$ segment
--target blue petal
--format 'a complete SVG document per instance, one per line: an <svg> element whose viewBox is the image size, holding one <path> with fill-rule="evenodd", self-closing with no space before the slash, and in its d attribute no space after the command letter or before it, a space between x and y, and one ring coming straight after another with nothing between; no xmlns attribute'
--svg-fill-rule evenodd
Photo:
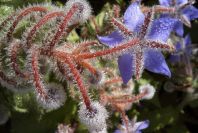
<svg viewBox="0 0 198 133"><path fill-rule="evenodd" d="M184 39L184 42L186 46L191 44L192 42L191 41L190 34L187 34Z"/></svg>
<svg viewBox="0 0 198 133"><path fill-rule="evenodd" d="M117 130L114 131L114 133L121 133L121 131L117 129Z"/></svg>
<svg viewBox="0 0 198 133"><path fill-rule="evenodd" d="M185 50L188 56L190 56L192 52L191 42L192 44L191 39L189 34L187 34L184 39L184 41L186 49Z"/></svg>
<svg viewBox="0 0 198 133"><path fill-rule="evenodd" d="M118 44L122 42L124 38L123 37L118 31L115 31L110 34L111 35L105 36L97 36L98 40L102 43L106 45L112 47L117 45L115 44Z"/></svg>
<svg viewBox="0 0 198 133"><path fill-rule="evenodd" d="M177 22L177 20L169 17L163 17L155 20L154 21L151 26L151 28L148 34L147 33L147 38L149 39L156 40L164 42L166 42L170 34L174 27L176 22Z"/></svg>
<svg viewBox="0 0 198 133"><path fill-rule="evenodd" d="M178 5L187 3L189 1L187 0L176 0L176 4Z"/></svg>
<svg viewBox="0 0 198 133"><path fill-rule="evenodd" d="M128 82L131 78L133 74L132 62L133 58L132 55L128 54L124 54L118 58L118 65L121 76L124 84L127 84Z"/></svg>
<svg viewBox="0 0 198 133"><path fill-rule="evenodd" d="M172 6L176 6L172 4L174 3L172 2L173 0L159 0L160 5L167 6ZM188 2L188 0L176 0L176 5L184 4Z"/></svg>
<svg viewBox="0 0 198 133"><path fill-rule="evenodd" d="M171 0L159 0L160 5L167 6L171 6Z"/></svg>
<svg viewBox="0 0 198 133"><path fill-rule="evenodd" d="M142 132L138 130L139 131L135 131L135 133L142 133Z"/></svg>
<svg viewBox="0 0 198 133"><path fill-rule="evenodd" d="M180 21L178 21L175 23L174 30L178 36L183 37L184 32L183 23Z"/></svg>
<svg viewBox="0 0 198 133"><path fill-rule="evenodd" d="M124 14L124 23L131 31L136 32L140 31L140 28L144 21L144 15L141 11L139 6L139 2L134 2L134 3L130 5L127 9Z"/></svg>
<svg viewBox="0 0 198 133"><path fill-rule="evenodd" d="M175 44L176 51L174 52L180 52L182 49L182 44L179 42L177 42L176 46Z"/></svg>
<svg viewBox="0 0 198 133"><path fill-rule="evenodd" d="M155 51L149 50L145 52L145 68L150 71L156 73L162 74L165 75L169 77L171 77L171 73L168 66L167 65L165 60L164 57L161 52L157 51Z"/></svg>
<svg viewBox="0 0 198 133"><path fill-rule="evenodd" d="M171 54L168 60L172 63L176 63L180 61L180 55L176 55L172 54L172 56Z"/></svg>
<svg viewBox="0 0 198 133"><path fill-rule="evenodd" d="M147 120L145 121L143 121L135 123L135 126L137 126L137 130L136 128L137 131L147 128L148 128L149 124L149 121Z"/></svg>
<svg viewBox="0 0 198 133"><path fill-rule="evenodd" d="M187 16L188 19L191 20L198 18L198 9L193 6L189 5L191 6L189 6L182 10L182 13Z"/></svg>

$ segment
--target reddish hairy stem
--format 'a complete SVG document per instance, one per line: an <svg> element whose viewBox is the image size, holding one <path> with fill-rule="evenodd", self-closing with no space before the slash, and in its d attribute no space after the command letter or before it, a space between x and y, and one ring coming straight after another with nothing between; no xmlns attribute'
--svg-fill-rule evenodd
<svg viewBox="0 0 198 133"><path fill-rule="evenodd" d="M111 79L105 82L104 84L106 85L115 83L122 82L122 78L118 77Z"/></svg>
<svg viewBox="0 0 198 133"><path fill-rule="evenodd" d="M147 91L144 92L139 94L135 96L130 98L125 99L123 98L127 96L122 96L122 98L120 101L119 97L117 101L116 98L114 100L112 97L112 102L116 104L120 104L133 103L140 100L141 99L147 94Z"/></svg>
<svg viewBox="0 0 198 133"><path fill-rule="evenodd" d="M176 10L172 7L156 6L155 5L154 11L160 13L174 13L175 11Z"/></svg>
<svg viewBox="0 0 198 133"><path fill-rule="evenodd" d="M48 45L45 45L39 48L40 54L43 55L51 56L53 52L53 50L49 48L53 48L51 47L47 44ZM66 33L62 36L65 36L69 34L72 30L74 28L79 24L75 24L71 26L66 29ZM46 42L48 42L48 40L43 41Z"/></svg>
<svg viewBox="0 0 198 133"><path fill-rule="evenodd" d="M12 25L9 29L7 35L7 40L10 41L12 37L12 35L16 27L20 20L24 19L22 18L29 14L33 12L46 12L47 10L47 8L38 6L36 7L31 7L24 10L18 15Z"/></svg>
<svg viewBox="0 0 198 133"><path fill-rule="evenodd" d="M97 44L97 41L91 41L87 42L83 42L77 45L80 45L75 49L72 51L72 54L78 54L82 51L86 50L88 46L93 46L91 45Z"/></svg>
<svg viewBox="0 0 198 133"><path fill-rule="evenodd" d="M154 49L159 48L163 50L175 51L175 49L174 45L168 45L168 44L155 41L147 41L145 44L147 47L152 48Z"/></svg>
<svg viewBox="0 0 198 133"><path fill-rule="evenodd" d="M11 51L10 55L11 53L10 57L12 64L11 65L16 75L22 77L22 78L26 78L28 76L26 74L21 71L17 63L17 54L21 47L20 43L19 45L20 42L16 43L14 41L14 45L13 43L10 50L11 50Z"/></svg>
<svg viewBox="0 0 198 133"><path fill-rule="evenodd" d="M70 56L65 53L56 51L54 51L53 54L53 56L60 60L61 61L67 64L68 64L69 67L71 72L72 73L74 78L77 83L78 86L83 98L83 100L85 104L87 109L91 111L92 111L91 102L89 97L88 94L87 90L84 85L79 72L76 68L75 65L72 60L73 60ZM65 56L66 55L68 56Z"/></svg>
<svg viewBox="0 0 198 133"><path fill-rule="evenodd" d="M128 124L129 126L129 122L128 118L123 110L120 110L121 115L124 123L125 123L125 128L126 126L127 133L129 133L129 129Z"/></svg>
<svg viewBox="0 0 198 133"><path fill-rule="evenodd" d="M93 75L96 75L97 74L97 70L87 62L85 61L79 61L79 65L80 64L85 68L89 70Z"/></svg>
<svg viewBox="0 0 198 133"><path fill-rule="evenodd" d="M143 57L143 53L141 52L140 52L136 53L135 57L136 55L135 66L135 72L136 80L139 80L140 77L142 72L143 62L142 63Z"/></svg>
<svg viewBox="0 0 198 133"><path fill-rule="evenodd" d="M176 10L172 7L167 7L158 5L154 7L154 12L157 13L174 13L175 11ZM142 10L143 13L149 12L151 10L150 7L143 7Z"/></svg>
<svg viewBox="0 0 198 133"><path fill-rule="evenodd" d="M56 11L58 12L54 12L47 14L41 19L39 21L31 30L28 34L27 39L26 37L27 42L26 43L28 48L32 47L31 46L32 41L33 37L35 34L37 30L39 30L40 27L46 23L51 19L57 17L64 16L64 13L60 11Z"/></svg>
<svg viewBox="0 0 198 133"><path fill-rule="evenodd" d="M120 51L128 49L134 46L139 43L139 39L135 39L131 40L119 46L105 50L101 51L98 51L94 53L85 53L77 55L76 56L77 59L88 59L97 57L106 55L114 53Z"/></svg>
<svg viewBox="0 0 198 133"><path fill-rule="evenodd" d="M144 38L149 28L149 26L153 18L153 11L151 8L150 10L147 14L144 20L144 22L141 28L140 37L140 38Z"/></svg>
<svg viewBox="0 0 198 133"><path fill-rule="evenodd" d="M12 20L13 20L13 19L15 15L15 13L11 15L4 20L0 25L0 32L6 25L6 24Z"/></svg>
<svg viewBox="0 0 198 133"><path fill-rule="evenodd" d="M74 4L65 16L62 22L59 26L57 31L50 43L49 46L50 50L54 47L56 43L58 43L61 38L64 34L64 31L65 29L68 25L71 20L72 16L75 14L79 7L78 6Z"/></svg>
<svg viewBox="0 0 198 133"><path fill-rule="evenodd" d="M33 48L32 47L31 59L31 63L33 75L34 80L35 84L36 91L43 97L47 97L47 95L44 90L45 90L44 86L41 81L41 78L39 72L38 65L39 67L38 60L38 54L39 54L37 49Z"/></svg>
<svg viewBox="0 0 198 133"><path fill-rule="evenodd" d="M57 66L60 72L65 76L66 76L66 79L70 81L72 80L72 77L68 75L68 71L67 68L64 67L64 63L63 63L59 61L57 61Z"/></svg>
<svg viewBox="0 0 198 133"><path fill-rule="evenodd" d="M133 33L129 30L127 30L129 29L124 26L126 25L122 25L124 24L120 22L114 18L111 18L111 23L117 28L121 31L122 31L123 34L128 35L132 35Z"/></svg>

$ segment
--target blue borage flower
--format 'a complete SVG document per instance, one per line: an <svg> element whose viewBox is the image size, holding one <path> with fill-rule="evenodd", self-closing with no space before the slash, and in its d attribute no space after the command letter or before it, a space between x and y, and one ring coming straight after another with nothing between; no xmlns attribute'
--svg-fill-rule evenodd
<svg viewBox="0 0 198 133"><path fill-rule="evenodd" d="M141 130L148 128L149 124L149 121L148 120L137 122L136 123L133 119L132 121L129 121L128 128L128 132L131 133L141 133L142 131ZM126 125L123 124L122 126L121 124L121 128L114 131L116 132L113 133L127 133L127 129Z"/></svg>
<svg viewBox="0 0 198 133"><path fill-rule="evenodd" d="M153 10L147 13L146 16L142 13L139 7L139 2L134 2L129 6L124 14L124 25L113 17L112 22L118 30L115 31L109 35L104 37L98 36L100 42L110 47L114 47L120 44L125 41L129 41L137 37L141 42L133 48L123 53L118 59L118 63L120 72L124 83L126 84L130 79L133 75L138 79L139 79L144 68L152 72L161 74L166 75L170 77L171 75L170 71L161 52L157 50L173 50L174 48L166 43L170 33L174 27L174 25L177 20L170 17L166 17L157 19L153 21L153 16L154 12Z"/></svg>
<svg viewBox="0 0 198 133"><path fill-rule="evenodd" d="M194 3L194 0L188 0L190 1L186 0L159 0L161 6L162 5L168 7L173 7L175 9L175 13L174 14L170 14L170 16L178 19L178 20L174 28L174 30L176 33L178 35L182 37L184 33L183 24L184 24L189 27L191 27L191 25L190 21L195 19L198 18L198 9L191 5Z"/></svg>
<svg viewBox="0 0 198 133"><path fill-rule="evenodd" d="M181 59L181 55L184 55L188 57L191 55L192 51L191 43L191 39L189 34L187 34L184 38L180 39L182 40L176 43L176 51L172 54L171 54L169 59L172 63L176 63L182 61Z"/></svg>

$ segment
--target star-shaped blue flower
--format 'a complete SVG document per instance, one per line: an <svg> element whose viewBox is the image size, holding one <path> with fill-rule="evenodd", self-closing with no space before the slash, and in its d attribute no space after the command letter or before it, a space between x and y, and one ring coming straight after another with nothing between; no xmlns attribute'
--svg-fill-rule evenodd
<svg viewBox="0 0 198 133"><path fill-rule="evenodd" d="M119 29L109 35L104 37L99 36L98 38L100 42L109 46L110 47L115 47L119 45L123 42L131 41L134 38L139 38L140 42L139 45L134 46L134 48L127 51L122 54L118 59L118 64L121 75L124 83L126 84L130 79L133 75L136 76L136 79L139 79L144 68L152 72L161 74L166 75L170 77L171 75L170 71L161 52L158 50L171 50L174 48L167 44L166 45L167 38L168 40L169 35L173 28L176 21L175 19L169 17L161 18L152 21L152 12L148 12L146 16L142 13L139 7L139 2L134 2L129 6L124 14L124 24L113 19L112 23Z"/></svg>
<svg viewBox="0 0 198 133"><path fill-rule="evenodd" d="M178 35L182 37L184 33L183 24L184 24L189 27L191 27L191 25L190 21L195 19L198 18L198 9L191 5L194 3L194 0L188 0L190 1L186 0L159 0L161 6L162 5L168 7L173 7L175 10L174 14L170 14L170 16L171 16L178 19L178 20L174 28L174 30L176 33Z"/></svg>
<svg viewBox="0 0 198 133"><path fill-rule="evenodd" d="M183 38L182 37L181 41L177 42L176 46L176 50L175 53L171 54L169 59L172 63L176 63L182 61L181 59L181 55L186 55L184 56L188 57L190 56L192 52L191 41L190 35L189 34L187 35Z"/></svg>
<svg viewBox="0 0 198 133"><path fill-rule="evenodd" d="M147 120L138 122L130 121L129 122L128 129L130 133L141 133L142 131L141 130L148 128L149 124L149 121ZM126 125L123 124L121 127L121 129L117 129L114 133L126 133L127 131Z"/></svg>

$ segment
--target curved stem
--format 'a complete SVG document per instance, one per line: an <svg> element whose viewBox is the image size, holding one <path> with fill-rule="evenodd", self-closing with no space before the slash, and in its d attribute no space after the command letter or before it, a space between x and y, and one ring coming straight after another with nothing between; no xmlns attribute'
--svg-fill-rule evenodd
<svg viewBox="0 0 198 133"><path fill-rule="evenodd" d="M12 25L9 29L7 35L7 40L10 41L12 37L12 35L15 29L19 22L20 21L26 16L31 13L34 12L46 12L47 10L47 8L38 6L34 7L31 7L24 10L22 10L22 11L15 19L15 20Z"/></svg>
<svg viewBox="0 0 198 133"><path fill-rule="evenodd" d="M85 61L79 61L79 64L83 66L83 67L87 69L94 75L98 74L97 73L97 72L96 68L95 68L87 62Z"/></svg>
<svg viewBox="0 0 198 133"><path fill-rule="evenodd" d="M112 84L120 82L122 82L122 78L118 77L114 77L116 78L113 78L109 80L108 80L104 83L105 85Z"/></svg>
<svg viewBox="0 0 198 133"><path fill-rule="evenodd" d="M39 70L38 65L39 67L38 61L38 57L39 53L37 49L35 48L30 49L32 50L31 53L31 58L30 56L31 60L31 64L33 75L34 83L36 90L38 93L39 94L43 97L46 98L47 96L47 94L46 94L44 86L41 80L41 77L39 73Z"/></svg>
<svg viewBox="0 0 198 133"><path fill-rule="evenodd" d="M17 55L20 50L20 48L22 48L20 44L20 42L14 42L11 44L10 51L10 55L11 65L16 75L22 77L23 78L27 78L27 75L25 74L28 74L21 71L17 62Z"/></svg>
<svg viewBox="0 0 198 133"><path fill-rule="evenodd" d="M1 21L0 27L0 31L7 25L5 24L9 24L7 23L14 19L15 13L14 13L8 17L2 22Z"/></svg>
<svg viewBox="0 0 198 133"><path fill-rule="evenodd" d="M50 19L57 17L64 16L64 13L60 11L55 11L57 12L54 12L47 14L41 19L39 21L30 31L27 36L26 40L27 40L26 44L29 49L31 46L32 41L33 37L35 34L39 29L40 27L41 29L41 26L48 22Z"/></svg>
<svg viewBox="0 0 198 133"><path fill-rule="evenodd" d="M87 42L83 42L79 44L78 43L78 47L72 51L72 54L78 54L82 51L86 50L88 46L93 46L91 45L97 44L97 41L89 41Z"/></svg>
<svg viewBox="0 0 198 133"><path fill-rule="evenodd" d="M61 52L53 52L53 56L59 60L67 64L68 64L69 67L71 72L72 73L75 80L82 95L82 97L87 109L91 111L92 111L91 102L90 98L89 98L87 90L84 85L79 72L76 68L75 63L74 63L72 58L68 55L69 56L64 56L68 54Z"/></svg>
<svg viewBox="0 0 198 133"><path fill-rule="evenodd" d="M67 28L69 24L70 23L73 16L75 14L79 7L77 7L79 6L74 4L67 13L64 18L62 22L59 26L58 29L53 38L53 39L50 41L49 46L50 51L55 45L56 44L57 44L64 34L65 28L66 30L66 26Z"/></svg>
<svg viewBox="0 0 198 133"><path fill-rule="evenodd" d="M127 95L123 96L122 95L122 99L118 98L112 98L112 103L119 104L133 103L140 100L141 99L148 93L146 91L130 98L125 99L123 98L128 96Z"/></svg>
<svg viewBox="0 0 198 133"><path fill-rule="evenodd" d="M129 41L116 47L101 51L98 51L94 53L85 53L77 55L76 56L77 59L89 59L101 56L103 56L111 54L118 52L122 52L124 50L130 49L132 47L138 44L139 43L139 39L133 39Z"/></svg>

